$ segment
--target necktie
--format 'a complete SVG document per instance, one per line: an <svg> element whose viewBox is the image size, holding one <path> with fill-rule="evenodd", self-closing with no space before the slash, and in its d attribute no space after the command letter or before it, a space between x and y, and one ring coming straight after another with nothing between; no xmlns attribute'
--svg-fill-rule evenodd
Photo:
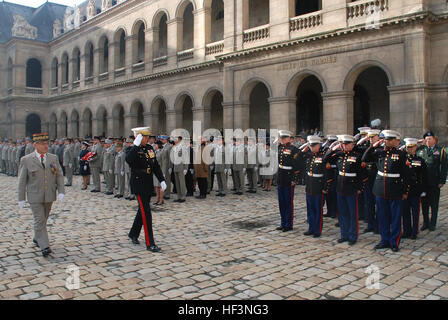
<svg viewBox="0 0 448 320"><path fill-rule="evenodd" d="M42 153L41 156L41 163L43 168L45 169L44 159L44 155Z"/></svg>

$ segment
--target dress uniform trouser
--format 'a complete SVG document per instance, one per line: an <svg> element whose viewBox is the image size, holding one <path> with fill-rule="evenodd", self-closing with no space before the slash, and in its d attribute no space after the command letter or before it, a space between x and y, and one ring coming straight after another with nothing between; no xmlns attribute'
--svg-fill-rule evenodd
<svg viewBox="0 0 448 320"><path fill-rule="evenodd" d="M286 228L293 228L294 216L294 208L293 204L294 192L294 186L286 187L282 187L278 186L278 194L279 206L281 218L281 227Z"/></svg>
<svg viewBox="0 0 448 320"><path fill-rule="evenodd" d="M234 187L236 190L236 192L240 192L244 193L245 190L244 185L244 174L243 170L239 171L237 171L233 170L234 180Z"/></svg>
<svg viewBox="0 0 448 320"><path fill-rule="evenodd" d="M1 173L4 173L5 171L5 161L0 159L0 169Z"/></svg>
<svg viewBox="0 0 448 320"><path fill-rule="evenodd" d="M168 197L169 199L171 192L171 181L170 176L168 168L167 170L163 172L165 179L167 187L165 191L164 192L164 197Z"/></svg>
<svg viewBox="0 0 448 320"><path fill-rule="evenodd" d="M96 167L92 167L91 169L92 173L92 177L94 186L94 190L101 191L101 183L100 172L100 168Z"/></svg>
<svg viewBox="0 0 448 320"><path fill-rule="evenodd" d="M127 184L126 189L126 197L131 197L134 195L131 193L131 189L130 178L131 174L130 173L126 173L126 183L127 181L126 186Z"/></svg>
<svg viewBox="0 0 448 320"><path fill-rule="evenodd" d="M359 232L358 215L358 195L342 195L338 193L337 195L338 209L338 219L341 231L341 238L351 241L356 241L358 237Z"/></svg>
<svg viewBox="0 0 448 320"><path fill-rule="evenodd" d="M106 188L107 192L114 192L115 182L115 176L114 174L109 172L110 171L105 171L104 174L106 182Z"/></svg>
<svg viewBox="0 0 448 320"><path fill-rule="evenodd" d="M328 193L325 198L326 198L327 211L327 215L331 217L337 217L338 213L337 200L336 186L336 182L335 180L331 182Z"/></svg>
<svg viewBox="0 0 448 320"><path fill-rule="evenodd" d="M212 171L211 168L209 168L207 180L208 186L208 188L207 192L211 192L209 191L213 190L214 180L215 169L214 167Z"/></svg>
<svg viewBox="0 0 448 320"><path fill-rule="evenodd" d="M252 191L257 191L257 180L258 176L257 170L256 170L253 168L248 168L246 171L249 184L249 188L248 189Z"/></svg>
<svg viewBox="0 0 448 320"><path fill-rule="evenodd" d="M193 195L194 191L194 178L192 173L191 173L189 169L185 177L185 182L188 196L189 195Z"/></svg>
<svg viewBox="0 0 448 320"><path fill-rule="evenodd" d="M217 172L216 174L218 185L218 193L224 194L226 192L227 182L227 175L223 172Z"/></svg>
<svg viewBox="0 0 448 320"><path fill-rule="evenodd" d="M34 240L36 240L39 246L42 250L49 247L49 242L47 230L47 222L52 205L51 201L50 203L31 203L30 206L33 213L34 219Z"/></svg>
<svg viewBox="0 0 448 320"><path fill-rule="evenodd" d="M117 191L117 195L121 195L122 196L124 195L125 187L125 176L120 173L118 173L117 175L116 173L116 178L118 190Z"/></svg>
<svg viewBox="0 0 448 320"><path fill-rule="evenodd" d="M309 232L315 235L321 235L323 224L323 206L325 199L324 195L315 196L306 194L307 212L307 218L309 226Z"/></svg>
<svg viewBox="0 0 448 320"><path fill-rule="evenodd" d="M150 195L140 195L138 194L136 195L138 203L138 210L131 229L129 233L129 237L134 238L138 238L140 234L142 226L144 227L145 237L146 246L149 247L155 245L153 235L152 221L152 217L150 209Z"/></svg>
<svg viewBox="0 0 448 320"><path fill-rule="evenodd" d="M428 188L426 196L422 198L422 210L424 221L424 225L426 225L435 228L436 226L438 214L439 206L440 192L440 188L437 186L432 186ZM431 219L429 219L429 208L431 208Z"/></svg>
<svg viewBox="0 0 448 320"><path fill-rule="evenodd" d="M183 172L182 171L180 172L176 172L174 173L176 189L177 193L177 199L180 200L184 200L186 195L186 191L185 176Z"/></svg>
<svg viewBox="0 0 448 320"><path fill-rule="evenodd" d="M363 194L364 198L365 217L367 220L368 225L368 229L371 229L375 231L378 231L378 221L376 216L375 205L375 197L372 191L372 187L368 182L365 187L365 190Z"/></svg>
<svg viewBox="0 0 448 320"><path fill-rule="evenodd" d="M392 200L376 197L376 202L378 210L379 231L381 236L381 244L388 244L392 247L398 247L400 242L401 234L401 224L402 204L404 202L400 199Z"/></svg>
<svg viewBox="0 0 448 320"><path fill-rule="evenodd" d="M406 236L417 236L418 232L419 222L420 206L421 200L420 202L420 197L411 197L403 201L403 209L402 207L403 213L402 215L403 219L403 234Z"/></svg>
<svg viewBox="0 0 448 320"><path fill-rule="evenodd" d="M65 173L67 181L67 184L71 185L72 184L73 176L73 171L72 167L68 166L65 166Z"/></svg>

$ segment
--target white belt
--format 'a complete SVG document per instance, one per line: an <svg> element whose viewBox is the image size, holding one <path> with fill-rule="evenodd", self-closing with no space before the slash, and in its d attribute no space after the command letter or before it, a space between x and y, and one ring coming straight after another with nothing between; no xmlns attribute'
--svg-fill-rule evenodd
<svg viewBox="0 0 448 320"><path fill-rule="evenodd" d="M357 175L357 173L346 173L339 171L339 175L341 176L352 177L356 177Z"/></svg>
<svg viewBox="0 0 448 320"><path fill-rule="evenodd" d="M385 177L396 178L400 178L400 174L382 173L384 172L378 171L378 175Z"/></svg>
<svg viewBox="0 0 448 320"><path fill-rule="evenodd" d="M287 166L279 165L279 168L286 170L292 170L293 168L289 166Z"/></svg>
<svg viewBox="0 0 448 320"><path fill-rule="evenodd" d="M307 176L313 177L320 178L324 176L323 174L318 174L308 173L310 172L306 173L309 175Z"/></svg>
<svg viewBox="0 0 448 320"><path fill-rule="evenodd" d="M337 165L331 165L331 168L337 168Z"/></svg>

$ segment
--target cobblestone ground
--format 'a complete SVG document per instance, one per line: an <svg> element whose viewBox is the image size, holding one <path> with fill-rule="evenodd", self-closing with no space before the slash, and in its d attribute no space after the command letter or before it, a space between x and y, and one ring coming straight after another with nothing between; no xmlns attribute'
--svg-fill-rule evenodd
<svg viewBox="0 0 448 320"><path fill-rule="evenodd" d="M53 255L45 259L32 242L32 215L29 206L19 212L17 205L17 179L1 175L0 180L0 299L7 299L342 299L448 299L448 267L447 216L448 198L447 187L442 192L439 226L435 232L422 232L416 241L403 240L399 254L386 249L376 252L372 249L379 239L379 235L362 234L366 224L360 222L360 237L357 245L338 244L339 232L333 219L325 218L322 238L318 239L302 236L307 227L303 187L297 187L295 199L295 231L286 233L273 230L280 223L275 191L237 196L215 197L214 193L204 201L190 198L183 204L168 202L163 208L153 212L156 241L163 251L157 254L146 251L142 233L140 245L132 245L127 235L135 215L137 203L80 190L80 178L76 176L74 186L69 188L63 203L55 203L49 220L49 233ZM66 288L67 269L72 263L80 267L80 289L70 290ZM380 273L380 289L366 288L367 268L372 265L378 266Z"/></svg>

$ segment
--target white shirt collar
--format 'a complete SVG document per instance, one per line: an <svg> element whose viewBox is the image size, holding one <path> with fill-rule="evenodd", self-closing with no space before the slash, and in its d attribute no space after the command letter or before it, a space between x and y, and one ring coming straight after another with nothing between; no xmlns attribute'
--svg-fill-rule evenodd
<svg viewBox="0 0 448 320"><path fill-rule="evenodd" d="M34 152L36 157L37 157L40 163L41 160L41 154L37 152L39 151L35 150L35 152ZM46 162L47 154L44 154L44 163Z"/></svg>

